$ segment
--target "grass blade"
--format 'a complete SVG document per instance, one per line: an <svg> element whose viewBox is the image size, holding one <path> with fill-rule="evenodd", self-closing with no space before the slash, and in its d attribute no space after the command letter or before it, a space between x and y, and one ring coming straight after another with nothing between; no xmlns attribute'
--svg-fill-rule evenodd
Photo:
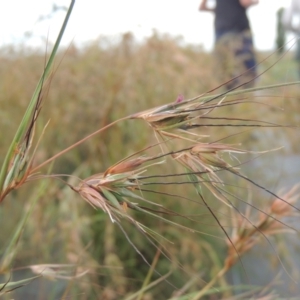
<svg viewBox="0 0 300 300"><path fill-rule="evenodd" d="M63 23L51 53L47 63L40 79L38 83L24 115L6 155L0 172L0 195L2 195L4 186L5 179L6 179L10 161L12 159L17 146L20 142L26 131L30 123L32 115L35 109L41 93L43 85L43 83L48 77L51 71L52 66L59 46L62 38L70 16L76 0L72 0ZM0 201L4 199L0 199Z"/></svg>

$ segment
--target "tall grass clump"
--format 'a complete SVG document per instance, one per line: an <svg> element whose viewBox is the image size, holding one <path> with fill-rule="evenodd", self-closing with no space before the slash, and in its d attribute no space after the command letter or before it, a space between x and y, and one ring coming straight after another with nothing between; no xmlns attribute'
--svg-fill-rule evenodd
<svg viewBox="0 0 300 300"><path fill-rule="evenodd" d="M57 40L49 56L28 50L11 54L4 48L0 54L1 90L0 97L2 112L0 193L1 197L0 218L1 226L0 295L7 299L138 299L270 299L296 295L299 276L296 255L299 211L298 196L299 172L285 166L284 160L298 159L298 82L286 75L292 66L287 52L281 57L260 53L258 88L245 90L239 89L224 92L212 68L213 58L199 47L181 46L178 40L155 32L145 42L138 44L131 33L124 34L117 45L104 36L82 49L73 45L59 52L58 48L75 1L72 1Z"/></svg>

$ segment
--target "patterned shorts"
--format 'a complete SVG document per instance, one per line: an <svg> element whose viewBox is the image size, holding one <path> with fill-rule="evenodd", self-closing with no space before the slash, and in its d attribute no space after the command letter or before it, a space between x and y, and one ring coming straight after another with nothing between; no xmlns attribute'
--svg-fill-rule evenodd
<svg viewBox="0 0 300 300"><path fill-rule="evenodd" d="M217 36L214 52L216 60L216 70L220 78L225 85L226 89L232 89L244 83L243 88L253 87L256 75L256 62L252 38L250 30L247 30L242 32L231 32L223 34L219 37Z"/></svg>

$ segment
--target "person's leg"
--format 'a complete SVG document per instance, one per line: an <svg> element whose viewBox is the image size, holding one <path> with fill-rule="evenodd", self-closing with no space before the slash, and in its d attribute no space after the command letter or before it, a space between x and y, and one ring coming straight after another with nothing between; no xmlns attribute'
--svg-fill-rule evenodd
<svg viewBox="0 0 300 300"><path fill-rule="evenodd" d="M237 70L236 72L237 67L235 57L235 49L234 45L235 35L234 33L226 33L221 36L216 42L214 51L215 61L215 66L216 74L220 80L220 83L224 85L227 90L231 89L238 85L238 80L233 78L238 75Z"/></svg>
<svg viewBox="0 0 300 300"><path fill-rule="evenodd" d="M238 68L239 75L244 74L239 77L239 83L244 84L242 88L248 88L253 87L255 83L255 79L257 75L256 68L256 60L254 50L252 37L251 32L248 30L238 34L237 39L235 56L236 54L236 59L239 65Z"/></svg>

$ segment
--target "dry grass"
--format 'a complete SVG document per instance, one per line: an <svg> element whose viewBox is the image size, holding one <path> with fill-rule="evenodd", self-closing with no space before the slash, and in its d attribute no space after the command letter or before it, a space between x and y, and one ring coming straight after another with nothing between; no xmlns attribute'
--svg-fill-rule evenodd
<svg viewBox="0 0 300 300"><path fill-rule="evenodd" d="M75 299L123 299L135 292L139 292L135 299L168 299L173 296L178 299L184 295L198 299L206 293L213 295L211 299L235 296L224 276L233 265L241 265L247 275L251 277L241 258L264 239L270 241L284 229L291 229L289 216L297 212L293 203L296 193L276 194L276 188L269 188L271 182L264 174L276 171L264 166L265 160L255 165L254 157L273 155L279 152L262 153L284 145L289 156L298 148L293 138L298 134L295 129L276 124L290 125L299 122L297 113L292 113L297 107L297 87L281 88L271 91L219 97L210 101L192 98L215 88L218 84L212 66L212 56L195 47L179 47L176 40L155 33L144 44L138 45L130 34L126 34L118 45L112 45L105 37L82 50L71 47L57 56L57 69L51 81L51 89L45 85L42 111L36 129L36 136L41 136L45 122L50 122L35 155L34 168L63 149L114 121L123 117L129 118L102 132L56 160L51 169L51 174L71 174L71 176L31 174L30 182L8 196L2 204L0 211L2 231L0 242L4 246L18 220L28 208L28 200L40 195L21 238L14 266L29 266L30 271L57 279L64 287L65 294L57 289L57 294L53 299L67 295ZM8 55L3 49L0 56L1 98L2 115L0 147L2 157L21 117L44 65L43 54L23 51ZM262 76L260 84L277 82L271 71ZM36 180L47 177L47 184L40 193ZM259 67L266 68L278 59L271 57ZM98 210L93 210L75 194L77 193ZM167 273L169 277L158 284L154 281ZM147 287L151 281L155 283L153 288L142 292L142 286ZM282 261L285 271L298 277ZM252 291L258 295L267 295L270 291ZM156 263L154 253L161 253ZM72 264L71 270L61 264ZM65 186L57 178L68 181ZM25 293L24 287L15 293ZM274 247L269 246L269 252L273 253ZM38 286L42 292L43 280ZM251 176L251 172L263 174ZM280 170L276 178L280 181ZM50 285L44 278L44 285ZM184 95L185 102L178 94Z"/></svg>

